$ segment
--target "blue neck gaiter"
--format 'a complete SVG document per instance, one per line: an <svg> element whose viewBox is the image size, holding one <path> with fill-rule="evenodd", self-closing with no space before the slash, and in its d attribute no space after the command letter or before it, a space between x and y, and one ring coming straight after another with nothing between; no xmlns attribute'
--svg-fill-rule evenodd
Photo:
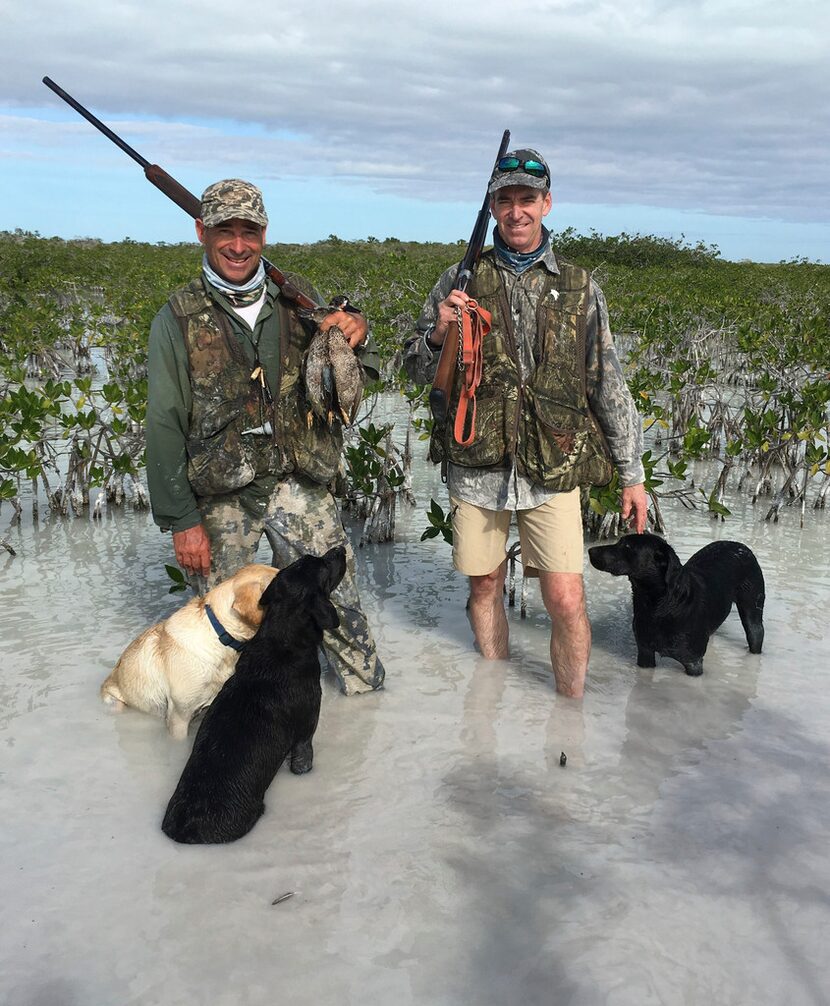
<svg viewBox="0 0 830 1006"><path fill-rule="evenodd" d="M542 232L542 240L539 246L533 251L526 253L512 251L503 241L497 227L494 232L494 246L497 256L515 272L520 274L533 265L546 252L549 241L549 231L543 225Z"/></svg>

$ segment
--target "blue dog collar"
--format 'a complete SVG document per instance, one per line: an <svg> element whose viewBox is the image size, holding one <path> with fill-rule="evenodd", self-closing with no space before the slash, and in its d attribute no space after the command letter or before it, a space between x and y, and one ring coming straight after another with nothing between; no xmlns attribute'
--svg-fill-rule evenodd
<svg viewBox="0 0 830 1006"><path fill-rule="evenodd" d="M239 651L243 649L244 643L236 639L230 635L218 619L209 604L205 604L205 611L211 624L216 632L219 639L223 644Z"/></svg>

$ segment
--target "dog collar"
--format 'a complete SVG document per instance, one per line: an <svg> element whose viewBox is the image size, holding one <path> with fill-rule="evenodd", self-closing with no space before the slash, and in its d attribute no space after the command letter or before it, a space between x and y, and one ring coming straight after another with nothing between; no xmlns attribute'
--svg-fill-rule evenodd
<svg viewBox="0 0 830 1006"><path fill-rule="evenodd" d="M239 651L243 649L244 643L236 639L230 635L216 616L209 604L205 604L205 610L206 614L220 641L225 645Z"/></svg>

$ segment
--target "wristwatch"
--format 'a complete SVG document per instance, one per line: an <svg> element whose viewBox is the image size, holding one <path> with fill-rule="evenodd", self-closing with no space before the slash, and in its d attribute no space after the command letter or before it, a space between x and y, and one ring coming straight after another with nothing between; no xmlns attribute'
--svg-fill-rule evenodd
<svg viewBox="0 0 830 1006"><path fill-rule="evenodd" d="M427 348L433 353L438 352L441 348L442 344L436 345L431 342L431 336L435 329L435 325L433 325L424 331L424 341Z"/></svg>

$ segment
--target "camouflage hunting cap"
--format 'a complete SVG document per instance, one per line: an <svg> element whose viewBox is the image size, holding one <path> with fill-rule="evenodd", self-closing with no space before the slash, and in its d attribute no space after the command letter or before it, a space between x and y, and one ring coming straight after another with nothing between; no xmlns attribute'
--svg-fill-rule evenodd
<svg viewBox="0 0 830 1006"><path fill-rule="evenodd" d="M488 193L492 194L502 188L509 186L524 186L548 192L550 188L550 172L547 163L538 151L528 148L524 148L507 152L496 164L488 186Z"/></svg>
<svg viewBox="0 0 830 1006"><path fill-rule="evenodd" d="M225 179L207 187L201 196L201 220L206 227L212 227L235 218L251 221L265 228L268 222L261 191L251 183L240 179Z"/></svg>

